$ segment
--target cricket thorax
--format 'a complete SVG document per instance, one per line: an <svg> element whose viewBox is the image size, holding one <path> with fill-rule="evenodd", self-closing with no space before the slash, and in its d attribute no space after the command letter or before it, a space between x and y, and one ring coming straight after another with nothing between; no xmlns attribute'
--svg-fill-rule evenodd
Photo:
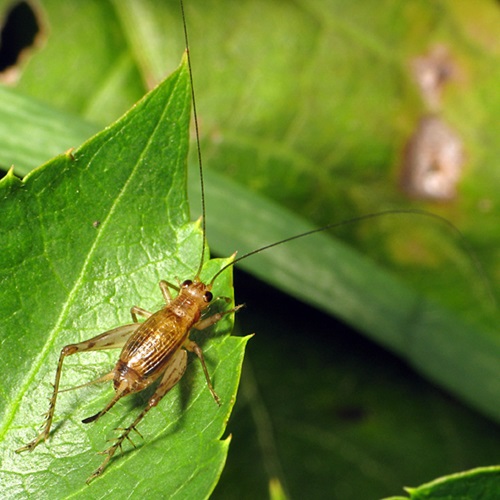
<svg viewBox="0 0 500 500"><path fill-rule="evenodd" d="M178 295L170 306L172 311L182 317L188 316L192 312L197 314L191 318L195 323L200 318L201 312L204 309L209 305L212 299L212 294L210 290L211 286L205 284L200 281L185 280L182 284Z"/></svg>

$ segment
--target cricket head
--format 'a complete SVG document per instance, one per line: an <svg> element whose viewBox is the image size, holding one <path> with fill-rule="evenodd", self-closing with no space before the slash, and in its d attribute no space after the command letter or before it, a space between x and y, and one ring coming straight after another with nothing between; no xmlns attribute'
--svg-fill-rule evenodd
<svg viewBox="0 0 500 500"><path fill-rule="evenodd" d="M212 287L212 283L206 284L201 281L197 279L193 280L188 279L183 282L180 289L181 293L186 297L188 297L194 302L202 309L205 309L209 305L213 298L213 295L211 291Z"/></svg>

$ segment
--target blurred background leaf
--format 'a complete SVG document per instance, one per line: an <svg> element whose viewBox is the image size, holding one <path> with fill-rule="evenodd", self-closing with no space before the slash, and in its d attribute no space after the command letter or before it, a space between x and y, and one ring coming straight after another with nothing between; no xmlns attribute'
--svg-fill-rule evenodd
<svg viewBox="0 0 500 500"><path fill-rule="evenodd" d="M438 213L457 225L484 268L489 284L481 278L451 231L435 221L408 216L387 217L343 227L333 234L349 244L339 270L323 262L308 265L299 254L320 245L328 253L332 244L323 239L269 252L271 264L249 259L245 268L305 299L316 282L318 292L309 301L325 310L333 310L403 358L403 362L351 333L343 335L331 321L316 310L302 309L294 302L282 308L280 317L270 316L284 298L237 277L237 298L252 305L241 315L242 331L257 331L251 355L256 391L269 417L269 431L279 443L274 454L285 490L297 497L317 484L316 497L361 498L395 494L404 485L418 484L440 474L495 462L489 444L498 444L498 428L415 376L404 360L496 420L500 418L498 396L498 313L489 296L488 285L497 298L499 286L498 119L499 42L496 32L500 15L497 3L392 1L348 3L322 0L303 3L250 1L237 2L190 0L186 5L207 180L207 221L210 246L221 254L249 250L280 237L314 226L389 208L423 208ZM6 90L0 105L3 126L0 160L6 169L13 162L21 175L53 155L55 142L62 150L75 145L76 137L110 122L176 66L184 46L178 2L42 2L35 7L41 30L35 51L23 58L15 91ZM411 62L437 45L446 46L457 74L443 91L440 115L460 135L467 157L455 200L441 203L410 200L399 188L405 143L428 110L411 75ZM250 485L266 489L271 471L265 466L269 449L253 441L238 452L238 439L258 432L251 412L234 419L234 426L250 423L250 428L234 429L231 464L249 460L245 472ZM31 108L41 109L39 123L76 131L56 134L51 145L35 128L14 129L7 125L20 107L25 123L38 116ZM343 406L344 393L357 418L348 418L351 441L343 447L332 444L343 427L332 407ZM364 262L369 262L359 291L347 289L337 278L350 274ZM306 225L256 197L249 190L270 198L307 219ZM241 472L230 475L231 465L217 493L241 487ZM301 411L305 392L319 402L307 417ZM315 444L305 428L330 435ZM199 192L193 167L191 200L198 203ZM286 404L276 402L271 389L278 384ZM344 352L341 358L317 360L315 356ZM382 334L387 321L398 335ZM218 203L222 191L232 202L228 212L227 201ZM394 303L387 312L379 307L383 300ZM432 433L443 429L438 446ZM28 104L9 106L16 97ZM317 458L301 463L306 452ZM251 480L260 467L261 482ZM255 406L241 404L241 414ZM334 280L341 291L329 291ZM396 327L400 315L408 324ZM297 394L299 381L308 387ZM354 248L367 256L358 260ZM296 425L294 433L284 423Z"/></svg>

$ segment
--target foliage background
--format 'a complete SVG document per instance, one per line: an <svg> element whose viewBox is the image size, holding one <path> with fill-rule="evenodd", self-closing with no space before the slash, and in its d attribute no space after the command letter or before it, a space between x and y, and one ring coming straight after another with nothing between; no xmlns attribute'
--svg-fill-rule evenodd
<svg viewBox="0 0 500 500"><path fill-rule="evenodd" d="M439 213L459 227L483 266L495 297L499 288L498 119L498 4L488 0L473 5L467 1L354 3L320 0L309 2L261 2L191 1L186 5L207 180L207 220L210 246L222 255L249 250L301 230L300 223L251 193L257 191L318 225L388 208L417 206ZM333 319L238 273L236 298L249 306L239 317L241 332L255 331L238 406L230 428L234 435L227 468L214 495L219 498L263 494L270 478L278 477L291 496L369 498L398 493L403 485L414 485L442 474L496 462L499 438L498 361L498 315L469 259L448 230L433 221L388 217L342 228L334 233L350 245L339 264L347 275L360 268L357 250L371 258L359 286L332 293L329 280L330 264L300 261L301 255L327 243L304 240L305 248L289 245L273 253L281 263L248 259L246 266L266 281L272 280L324 310L332 309L399 356L339 326ZM22 174L111 122L177 65L184 46L177 2L48 2L36 3L43 29L36 50L23 60L21 77L6 101L29 117L44 116L43 127L28 128L35 120L25 119L25 128L12 129L4 119L0 135L9 138L1 149L0 160L6 169L13 163ZM397 187L403 145L425 110L408 70L410 60L438 43L447 45L459 70L459 78L445 90L442 114L463 139L468 159L457 198L448 204L416 203L406 198ZM453 392L453 396L421 378L410 365ZM195 174L191 176L192 204L200 200ZM376 300L391 296L392 309L383 309ZM235 204L230 214L222 201L224 193ZM434 317L446 317L436 331L432 330ZM371 281L389 268L388 281ZM385 328L401 332L399 338L379 332ZM402 315L396 326L385 324Z"/></svg>

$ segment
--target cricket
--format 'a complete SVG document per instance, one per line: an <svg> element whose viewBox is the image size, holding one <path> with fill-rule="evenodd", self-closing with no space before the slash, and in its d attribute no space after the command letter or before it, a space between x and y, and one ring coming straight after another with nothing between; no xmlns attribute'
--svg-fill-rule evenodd
<svg viewBox="0 0 500 500"><path fill-rule="evenodd" d="M200 277L205 258L206 234L206 212L200 140L191 66L187 24L182 0L180 4L191 85L191 97L197 146L202 208L202 241L200 261L195 276L178 283L161 280L159 286L165 305L154 313L137 306L131 307L132 323L112 329L82 342L65 345L61 350L56 369L52 395L42 428L33 440L16 450L17 453L32 451L41 443L48 439L51 431L59 393L96 383L113 382L114 394L107 404L97 413L82 420L84 424L96 423L123 397L139 392L157 383L155 390L138 416L127 426L120 430L119 436L101 453L105 458L86 480L88 484L103 473L117 451L126 440L133 444L130 436L133 431L139 434L138 426L152 408L156 406L180 380L186 371L189 353L195 354L201 364L208 389L217 405L221 405L221 401L213 384L200 346L189 337L192 331L202 331L210 327L227 315L235 313L244 305L237 305L218 312L210 312L210 306L217 298L226 303L230 301L224 297L214 297L211 291L216 280L225 270L244 259L277 246L308 235L358 221L398 213L404 213L434 218L448 225L453 231L460 232L454 225L439 215L415 209L401 210L388 210L334 223L266 245L234 259L223 267L206 284ZM121 348L116 364L109 372L90 382L69 389L61 390L60 385L65 359L73 354Z"/></svg>

